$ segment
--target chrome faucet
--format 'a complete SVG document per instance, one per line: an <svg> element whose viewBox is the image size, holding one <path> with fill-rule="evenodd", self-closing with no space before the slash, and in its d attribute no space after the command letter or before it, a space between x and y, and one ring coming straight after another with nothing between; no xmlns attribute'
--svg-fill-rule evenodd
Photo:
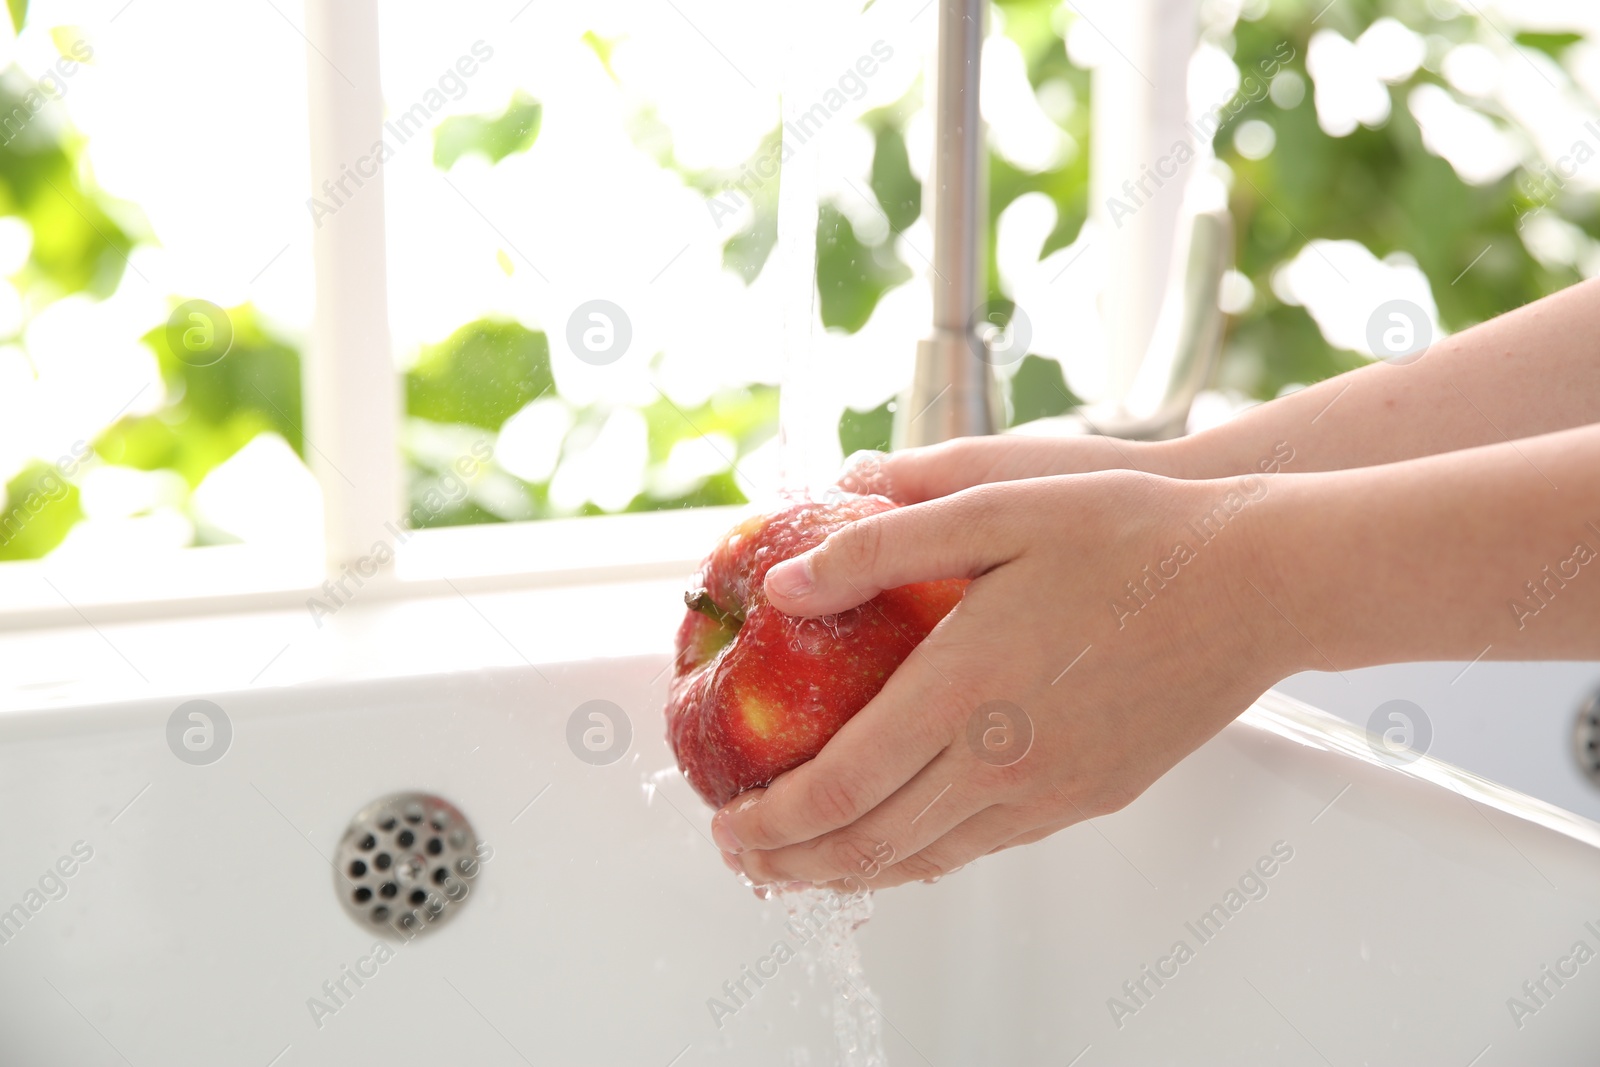
<svg viewBox="0 0 1600 1067"><path fill-rule="evenodd" d="M931 336L919 342L912 384L896 411L895 446L923 446L956 437L994 433L1004 427L983 311L986 261L986 148L979 106L980 63L987 0L940 0L936 65L936 142L931 181L933 318ZM1028 426L1033 433L1093 433L1150 440L1182 435L1193 400L1209 379L1220 352L1224 317L1217 303L1221 280L1233 257L1232 223L1224 201L1202 193L1218 180L1203 171L1194 176L1177 214L1164 293L1148 344L1138 351L1142 338L1119 345L1113 335L1113 395L1092 408ZM1151 52L1167 57L1192 53L1195 33L1194 0L1126 0L1127 24L1156 39ZM1147 131L1184 114L1184 87L1181 76L1175 84L1155 87L1135 105ZM1097 113L1103 120L1110 108L1097 99L1122 100L1132 96L1111 82L1128 70L1096 71ZM1109 287L1149 284L1149 265ZM1138 153L1139 138L1123 138Z"/></svg>
<svg viewBox="0 0 1600 1067"><path fill-rule="evenodd" d="M933 261L933 335L919 343L912 387L897 411L896 444L905 447L930 444L956 437L991 434L1003 424L985 340L971 322L984 288L987 155L979 106L980 65L988 0L940 0L936 71L936 144L932 172Z"/></svg>

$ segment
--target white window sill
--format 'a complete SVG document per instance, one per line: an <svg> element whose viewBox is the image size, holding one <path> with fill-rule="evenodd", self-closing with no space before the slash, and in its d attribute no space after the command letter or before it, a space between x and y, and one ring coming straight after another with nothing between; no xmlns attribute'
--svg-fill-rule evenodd
<svg viewBox="0 0 1600 1067"><path fill-rule="evenodd" d="M7 631L295 608L303 611L312 597L328 603L358 591L361 600L425 596L657 578L685 579L715 541L747 511L736 506L410 531L386 542L396 557L390 569L373 577L325 573L321 558L248 546L219 546L184 550L164 557L105 562L89 569L76 560L70 567L48 560L0 564L0 631Z"/></svg>

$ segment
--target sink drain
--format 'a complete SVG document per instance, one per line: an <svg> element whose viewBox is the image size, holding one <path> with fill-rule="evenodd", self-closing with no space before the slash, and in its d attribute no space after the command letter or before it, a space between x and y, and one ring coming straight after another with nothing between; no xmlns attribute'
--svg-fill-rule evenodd
<svg viewBox="0 0 1600 1067"><path fill-rule="evenodd" d="M1581 770L1592 783L1600 786L1600 690L1579 710L1574 733L1574 754Z"/></svg>
<svg viewBox="0 0 1600 1067"><path fill-rule="evenodd" d="M365 926L383 928L408 937L443 924L463 906L480 869L476 838L469 822L455 806L432 794L403 791L374 800L355 815L340 842L334 862L336 889L347 911Z"/></svg>

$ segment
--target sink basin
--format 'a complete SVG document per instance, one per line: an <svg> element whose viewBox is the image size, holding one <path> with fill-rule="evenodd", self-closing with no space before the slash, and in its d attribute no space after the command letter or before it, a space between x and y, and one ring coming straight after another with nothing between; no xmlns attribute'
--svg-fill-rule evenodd
<svg viewBox="0 0 1600 1067"><path fill-rule="evenodd" d="M826 978L786 962L733 1017L718 1017L707 1003L793 935L780 904L756 900L716 860L705 808L670 768L658 718L679 587L665 581L352 604L318 627L301 611L0 636L0 803L9 814L0 921L0 1026L7 1065L452 1064L820 1064L833 1062ZM980 862L937 883L882 892L860 937L892 1064L971 1065L1217 1063L1466 1065L1591 1063L1600 974L1600 825L1427 757L1397 768L1380 761L1357 728L1281 694L1271 694L1120 813ZM351 816L375 798L411 788L443 796L470 820L485 851L469 895L448 925L410 941L386 938L345 912L330 861ZM218 760L179 759L167 733L175 708L198 698L222 708L231 736ZM621 708L632 737L609 763L581 758L568 741L574 711L596 700Z"/></svg>
<svg viewBox="0 0 1600 1067"><path fill-rule="evenodd" d="M1397 664L1342 673L1308 672L1286 679L1278 689L1364 728L1378 708L1393 700L1407 700L1427 718L1431 738L1427 751L1438 758L1587 817L1600 821L1600 784L1585 777L1574 757L1573 738L1578 711L1600 690L1600 662L1511 663L1507 662Z"/></svg>

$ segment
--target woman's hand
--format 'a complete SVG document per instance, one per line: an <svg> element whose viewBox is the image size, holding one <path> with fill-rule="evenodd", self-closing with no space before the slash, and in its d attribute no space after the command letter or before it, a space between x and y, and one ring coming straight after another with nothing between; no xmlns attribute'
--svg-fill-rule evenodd
<svg viewBox="0 0 1600 1067"><path fill-rule="evenodd" d="M781 610L806 617L844 611L886 589L931 578L973 577L964 600L814 760L731 802L712 822L718 844L758 883L862 881L877 888L947 873L989 852L1042 838L1075 822L1120 809L1294 667L1295 654L1248 580L1260 564L1252 512L1272 484L1265 478L1198 482L1115 471L985 485L862 520L839 531L816 549L770 570L765 592ZM995 462L1011 462L1017 454L995 450Z"/></svg>
<svg viewBox="0 0 1600 1067"><path fill-rule="evenodd" d="M1594 358L1593 338L1600 332L1600 279L1593 279L1440 341L1417 357L1395 364L1379 361L1258 406L1211 430L1165 442L1135 442L1100 436L1050 438L1007 435L958 439L939 445L858 459L840 481L847 490L881 493L905 505L930 500L985 483L1115 469L1136 470L1172 478L1203 479L1251 475L1280 442L1292 442L1294 472L1349 470L1557 432L1600 421L1600 361Z"/></svg>
<svg viewBox="0 0 1600 1067"><path fill-rule="evenodd" d="M851 456L837 484L849 492L881 494L902 504L921 503L984 484L1050 476L1123 469L1174 477L1187 477L1180 468L1179 442L1139 442L1101 436L1039 437L1009 435L957 438L940 444L889 453L863 452Z"/></svg>
<svg viewBox="0 0 1600 1067"><path fill-rule="evenodd" d="M1189 481L1118 471L995 483L876 515L844 527L811 552L771 568L764 588L775 606L794 615L821 616L864 603L882 589L940 577L972 577L964 599L812 761L733 801L712 820L715 839L754 881L890 885L951 871L979 856L1120 808L1283 677L1306 668L1341 670L1407 660L1592 659L1600 635L1600 423L1527 438L1351 470Z"/></svg>

